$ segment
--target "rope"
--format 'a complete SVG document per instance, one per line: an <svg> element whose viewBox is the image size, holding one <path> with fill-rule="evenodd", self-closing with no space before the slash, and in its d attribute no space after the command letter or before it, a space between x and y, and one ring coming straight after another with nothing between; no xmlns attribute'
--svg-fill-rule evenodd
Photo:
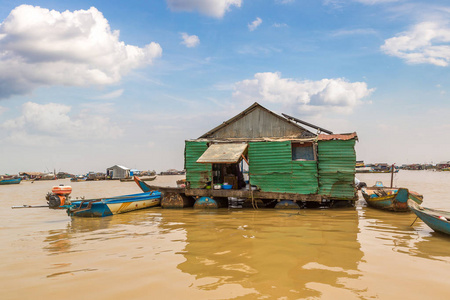
<svg viewBox="0 0 450 300"><path fill-rule="evenodd" d="M415 223L418 218L418 215L413 222L410 226L410 227Z"/></svg>

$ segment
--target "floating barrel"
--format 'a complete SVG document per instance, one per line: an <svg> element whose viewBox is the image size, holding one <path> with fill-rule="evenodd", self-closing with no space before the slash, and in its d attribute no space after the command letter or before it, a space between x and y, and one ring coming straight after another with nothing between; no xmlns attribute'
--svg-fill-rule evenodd
<svg viewBox="0 0 450 300"><path fill-rule="evenodd" d="M275 205L276 210L277 209L300 209L299 205L295 202L291 200L283 200L279 202Z"/></svg>
<svg viewBox="0 0 450 300"><path fill-rule="evenodd" d="M228 198L224 197L218 197L214 199L210 197L203 197L199 198L195 201L194 208L211 208L215 209L225 207L229 206L228 205Z"/></svg>
<svg viewBox="0 0 450 300"><path fill-rule="evenodd" d="M194 199L183 194L177 193L164 193L164 195L161 201L161 207L164 208L179 208L192 207L194 203Z"/></svg>

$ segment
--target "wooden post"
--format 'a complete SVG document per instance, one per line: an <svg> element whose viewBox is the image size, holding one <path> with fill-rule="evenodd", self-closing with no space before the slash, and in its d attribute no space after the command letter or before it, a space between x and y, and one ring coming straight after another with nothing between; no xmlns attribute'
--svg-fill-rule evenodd
<svg viewBox="0 0 450 300"><path fill-rule="evenodd" d="M391 188L393 187L393 183L394 169L395 164L392 164L391 169L391 179L390 188Z"/></svg>
<svg viewBox="0 0 450 300"><path fill-rule="evenodd" d="M175 193L167 192L169 193L164 193L164 195L161 201L161 207L164 208L179 208L192 207L195 201L193 198L180 193Z"/></svg>

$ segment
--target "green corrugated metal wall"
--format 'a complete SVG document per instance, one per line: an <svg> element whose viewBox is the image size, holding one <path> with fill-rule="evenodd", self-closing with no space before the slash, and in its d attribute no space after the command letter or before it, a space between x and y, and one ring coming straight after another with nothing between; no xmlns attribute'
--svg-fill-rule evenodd
<svg viewBox="0 0 450 300"><path fill-rule="evenodd" d="M318 191L317 168L317 161L292 161L291 141L286 141L282 142L250 142L248 151L250 179L252 185L257 185L262 191L269 192L284 192L306 194L314 194Z"/></svg>
<svg viewBox="0 0 450 300"><path fill-rule="evenodd" d="M355 139L344 141L340 140L320 141L318 143L319 181L319 194L338 199L348 199L354 200L356 196L354 185L356 155L354 147L355 145Z"/></svg>
<svg viewBox="0 0 450 300"><path fill-rule="evenodd" d="M356 154L354 149L355 140L344 141L338 140L318 141L318 161L292 161L291 141L277 142L250 142L248 150L250 180L252 185L257 185L263 192L283 192L305 194L320 194L330 198L355 200L354 178L355 172ZM185 158L186 179L190 182L192 188L203 188L208 180L212 180L211 165L196 163L197 159L207 150L207 142L198 142L186 141Z"/></svg>
<svg viewBox="0 0 450 300"><path fill-rule="evenodd" d="M206 142L199 142L185 141L185 159L186 179L190 184L190 188L204 188L207 181L211 180L212 176L211 168L211 164L196 163L199 157L205 152L208 147Z"/></svg>

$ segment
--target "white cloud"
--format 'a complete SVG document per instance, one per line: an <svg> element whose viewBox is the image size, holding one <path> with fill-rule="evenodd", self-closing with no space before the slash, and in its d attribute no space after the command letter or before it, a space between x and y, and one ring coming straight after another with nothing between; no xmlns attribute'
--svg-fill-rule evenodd
<svg viewBox="0 0 450 300"><path fill-rule="evenodd" d="M230 10L231 6L241 7L242 0L166 0L168 5L171 10L176 11L186 11L190 12L193 11L197 11L205 15L217 18L222 18L226 12Z"/></svg>
<svg viewBox="0 0 450 300"><path fill-rule="evenodd" d="M65 85L72 86L105 85L119 82L121 77L131 70L151 63L156 58L161 56L162 50L159 44L153 42L141 48L136 46L128 45L119 40L119 31L111 31L108 21L104 18L103 14L93 7L88 10L69 11L59 12L29 5L22 5L15 8L0 25L0 99L16 94L25 94L37 87L45 85Z"/></svg>
<svg viewBox="0 0 450 300"><path fill-rule="evenodd" d="M409 31L401 33L395 37L385 40L385 44L381 46L381 50L385 52L386 54L404 59L408 63L415 64L424 63L433 64L439 66L448 66L450 59L450 28L444 25L433 22L423 22L416 25Z"/></svg>
<svg viewBox="0 0 450 300"><path fill-rule="evenodd" d="M193 35L188 35L188 34L183 32L181 35L183 41L181 43L185 45L186 47L191 48L195 47L199 45L200 41L198 37L199 36Z"/></svg>
<svg viewBox="0 0 450 300"><path fill-rule="evenodd" d="M373 29L369 28L361 28L359 29L345 30L345 29L334 31L331 35L334 37L348 36L355 35L374 35L378 33Z"/></svg>
<svg viewBox="0 0 450 300"><path fill-rule="evenodd" d="M94 97L91 99L105 100L117 98L123 95L124 89L119 89L114 91L113 91L106 94L101 95L96 97Z"/></svg>
<svg viewBox="0 0 450 300"><path fill-rule="evenodd" d="M0 115L7 111L8 110L4 107L0 106Z"/></svg>
<svg viewBox="0 0 450 300"><path fill-rule="evenodd" d="M287 4L295 2L295 0L277 0L274 2L281 4Z"/></svg>
<svg viewBox="0 0 450 300"><path fill-rule="evenodd" d="M70 115L71 107L66 105L54 103L42 104L28 102L22 105L22 115L15 119L10 119L0 125L3 130L9 132L10 140L17 142L29 144L35 141L39 143L39 138L55 144L59 142L78 140L97 140L114 139L119 137L123 134L123 130L118 126L110 122L109 118L99 115L93 115L85 112L73 117Z"/></svg>
<svg viewBox="0 0 450 300"><path fill-rule="evenodd" d="M352 1L357 2L368 5L373 5L387 3L397 2L400 0L354 0Z"/></svg>
<svg viewBox="0 0 450 300"><path fill-rule="evenodd" d="M256 73L253 79L244 80L235 84L234 98L249 103L257 101L275 103L285 107L295 109L304 112L316 113L331 109L338 112L347 113L351 112L357 105L362 103L362 99L370 95L375 89L368 89L366 82L350 82L342 78L332 79L323 79L318 81L302 80L296 80L288 78L281 78L281 73L275 73L267 72L265 73Z"/></svg>
<svg viewBox="0 0 450 300"><path fill-rule="evenodd" d="M261 25L262 21L263 20L258 17L250 24L248 24L248 27L250 31L254 31L257 27Z"/></svg>
<svg viewBox="0 0 450 300"><path fill-rule="evenodd" d="M289 27L286 23L274 23L272 26L276 28Z"/></svg>
<svg viewBox="0 0 450 300"><path fill-rule="evenodd" d="M391 3L400 1L402 0L323 0L323 4L331 6L337 9L339 9L346 4L350 3L351 2L355 2L367 5L376 5L380 4Z"/></svg>

